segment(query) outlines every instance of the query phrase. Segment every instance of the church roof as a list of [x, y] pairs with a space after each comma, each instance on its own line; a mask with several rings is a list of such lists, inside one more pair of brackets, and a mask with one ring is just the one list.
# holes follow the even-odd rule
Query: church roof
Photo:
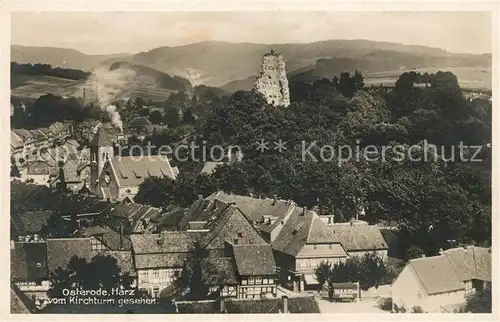
[[91, 147], [96, 147], [113, 146], [113, 144], [106, 131], [103, 127], [100, 127], [92, 140], [90, 144]]

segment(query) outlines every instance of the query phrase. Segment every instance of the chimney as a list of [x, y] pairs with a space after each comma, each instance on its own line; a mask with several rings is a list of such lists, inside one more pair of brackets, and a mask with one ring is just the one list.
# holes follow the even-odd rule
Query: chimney
[[18, 239], [19, 242], [23, 242], [24, 240], [24, 236], [19, 236]]
[[283, 310], [282, 308], [283, 313], [289, 313], [288, 310], [288, 296], [283, 295], [282, 297], [283, 305]]
[[11, 250], [15, 248], [15, 244], [13, 240], [11, 240], [10, 243], [10, 248]]
[[33, 242], [38, 242], [39, 240], [39, 235], [38, 234], [34, 234], [34, 237]]
[[440, 248], [439, 251], [440, 256], [443, 252], [443, 248]]
[[203, 195], [199, 194], [198, 195], [198, 200], [202, 200], [203, 199]]
[[277, 195], [274, 195], [274, 197], [272, 205], [275, 206], [277, 202]]
[[334, 224], [334, 219], [335, 215], [332, 215], [328, 216], [328, 224]]
[[250, 192], [249, 194], [250, 198], [253, 198], [253, 193]]
[[302, 216], [306, 216], [305, 215], [307, 211], [307, 207], [305, 206], [303, 207]]

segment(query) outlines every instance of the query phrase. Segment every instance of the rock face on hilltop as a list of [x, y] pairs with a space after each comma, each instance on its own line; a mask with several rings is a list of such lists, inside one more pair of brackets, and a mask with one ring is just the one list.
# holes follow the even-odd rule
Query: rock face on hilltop
[[261, 71], [254, 84], [256, 91], [262, 94], [269, 104], [276, 106], [282, 106], [286, 107], [290, 105], [290, 100], [288, 80], [286, 74], [285, 62], [282, 54], [274, 53], [276, 52], [272, 51], [264, 55], [262, 59]]

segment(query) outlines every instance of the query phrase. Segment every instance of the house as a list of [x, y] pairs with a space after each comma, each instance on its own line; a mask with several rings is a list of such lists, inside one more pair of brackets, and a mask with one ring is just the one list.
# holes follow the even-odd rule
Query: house
[[[348, 256], [337, 236], [328, 227], [315, 212], [296, 206], [293, 201], [274, 198], [259, 198], [227, 194], [222, 192], [217, 192], [206, 198], [208, 200], [218, 201], [223, 204], [233, 203], [241, 212], [267, 242], [270, 242], [279, 271], [280, 280], [291, 285], [294, 290], [300, 291], [304, 290], [305, 284], [312, 286], [317, 284], [315, 277], [314, 270], [321, 262], [326, 261], [334, 263], [347, 260]], [[197, 205], [193, 205], [192, 209], [188, 210], [189, 220], [206, 220], [209, 213], [207, 210], [218, 206], [208, 204], [202, 205], [199, 200]], [[192, 212], [201, 214], [198, 216], [191, 215]]]
[[158, 234], [134, 234], [130, 236], [132, 245], [132, 252], [137, 273], [138, 279], [138, 289], [146, 292], [151, 296], [155, 298], [160, 297], [161, 292], [163, 291], [175, 281], [180, 274], [185, 263], [184, 262], [192, 251], [200, 234], [189, 232], [162, 232]]
[[276, 266], [270, 245], [242, 245], [234, 244], [232, 248], [234, 260], [236, 264], [237, 272], [239, 283], [236, 296], [238, 298], [259, 298], [263, 296], [270, 297], [277, 297], [276, 278]]
[[314, 270], [322, 262], [329, 262], [333, 264], [346, 261], [349, 256], [338, 238], [324, 223], [314, 211], [307, 210], [307, 208], [295, 207], [289, 218], [284, 224], [278, 236], [271, 244], [277, 265], [280, 269], [280, 279], [288, 282], [294, 290], [303, 291], [306, 286], [315, 286], [319, 283], [316, 280]]
[[91, 190], [105, 200], [112, 200], [119, 201], [126, 198], [133, 199], [138, 192], [140, 186], [147, 178], [152, 177], [168, 178], [175, 180], [178, 172], [176, 168], [171, 168], [168, 158], [160, 156], [114, 156], [114, 148], [112, 143], [105, 130], [101, 127], [91, 143]]
[[17, 242], [11, 241], [11, 248], [10, 252], [11, 260], [11, 280], [18, 290], [31, 301], [31, 304], [41, 307], [47, 296], [47, 291], [49, 290], [50, 284], [48, 277], [49, 276], [47, 254], [45, 241], [36, 239], [36, 240]]
[[27, 296], [20, 291], [16, 285], [11, 284], [10, 293], [10, 314], [26, 314], [37, 313], [38, 309], [34, 306], [31, 300], [27, 298]]
[[58, 176], [54, 178], [51, 182], [51, 186], [61, 186], [70, 191], [76, 193], [83, 189], [90, 181], [91, 170], [90, 166], [90, 162], [86, 161], [83, 156], [77, 159], [69, 160], [64, 164], [60, 167], [59, 171]]
[[24, 143], [23, 139], [12, 130], [11, 130], [10, 134], [11, 140], [11, 156], [13, 156], [17, 160], [22, 157], [24, 147]]
[[97, 254], [98, 250], [96, 249], [92, 249], [92, 238], [56, 238], [54, 239], [47, 239], [46, 242], [47, 251], [46, 249], [48, 268], [49, 273], [55, 272], [58, 268], [66, 269], [71, 260], [75, 257], [89, 261]]
[[226, 203], [234, 203], [242, 212], [249, 221], [256, 227], [259, 232], [268, 242], [272, 242], [279, 234], [284, 224], [289, 218], [296, 206], [292, 201], [286, 200], [280, 200], [276, 198], [256, 198], [252, 196], [244, 196], [224, 193], [219, 191], [207, 197], [206, 200], [217, 200]]
[[107, 215], [106, 221], [108, 225], [118, 231], [123, 228], [125, 234], [150, 232], [149, 233], [158, 231], [154, 221], [155, 220], [162, 217], [165, 213], [163, 209], [141, 204], [129, 203], [122, 201], [115, 206]]
[[22, 177], [26, 180], [30, 181], [37, 185], [42, 185], [49, 186], [54, 177], [57, 172], [57, 165], [53, 162], [41, 160], [38, 160], [27, 163], [25, 173]]
[[444, 311], [447, 307], [465, 303], [468, 296], [478, 291], [491, 286], [491, 249], [471, 246], [464, 248], [456, 248], [445, 251], [437, 256], [414, 259], [410, 260], [393, 283], [391, 288], [394, 311], [403, 308], [407, 311], [420, 307], [424, 312], [437, 313]]
[[21, 139], [26, 149], [31, 149], [33, 146], [35, 142], [35, 141], [30, 131], [29, 131], [25, 129], [12, 129], [11, 132], [12, 132], [18, 137]]
[[25, 240], [27, 236], [28, 238], [33, 240], [38, 238], [42, 231], [43, 227], [47, 222], [54, 212], [51, 210], [43, 210], [41, 211], [15, 211], [11, 212], [10, 220], [11, 224], [11, 240], [21, 240]]
[[130, 237], [124, 234], [122, 228], [122, 231], [117, 231], [110, 227], [106, 225], [100, 226], [93, 226], [84, 228], [79, 231], [74, 235], [77, 237], [90, 238], [94, 238], [98, 241], [92, 241], [92, 250], [95, 251], [103, 250], [108, 251], [130, 251], [132, 247]]
[[347, 223], [339, 223], [329, 224], [328, 227], [333, 231], [350, 257], [356, 256], [361, 257], [368, 253], [376, 252], [378, 254], [385, 260], [387, 259], [388, 246], [381, 232], [379, 227], [372, 225], [368, 225], [368, 222], [353, 220]]

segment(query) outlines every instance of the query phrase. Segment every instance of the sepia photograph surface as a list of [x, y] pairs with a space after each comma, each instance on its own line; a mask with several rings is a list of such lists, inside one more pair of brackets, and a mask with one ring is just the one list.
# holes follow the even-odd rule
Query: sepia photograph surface
[[9, 185], [10, 213], [10, 314], [300, 314], [373, 313], [385, 316], [414, 313], [492, 313], [493, 268], [492, 177], [493, 69], [493, 13], [488, 11], [125, 11], [13, 11], [10, 15], [10, 69], [4, 80], [10, 84], [10, 181]]

